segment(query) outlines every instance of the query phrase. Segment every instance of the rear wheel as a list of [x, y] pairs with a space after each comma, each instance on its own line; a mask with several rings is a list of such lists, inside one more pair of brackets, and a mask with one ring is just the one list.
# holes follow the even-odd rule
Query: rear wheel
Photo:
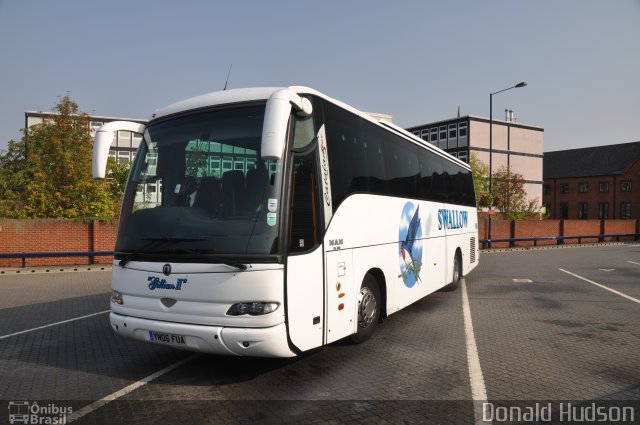
[[454, 257], [453, 274], [453, 281], [444, 287], [442, 290], [447, 292], [456, 290], [462, 277], [462, 262], [459, 250]]
[[349, 338], [356, 343], [362, 343], [369, 339], [374, 333], [380, 318], [381, 302], [380, 291], [376, 279], [371, 275], [367, 274], [364, 279], [358, 295], [358, 304], [357, 308], [358, 312], [358, 331]]

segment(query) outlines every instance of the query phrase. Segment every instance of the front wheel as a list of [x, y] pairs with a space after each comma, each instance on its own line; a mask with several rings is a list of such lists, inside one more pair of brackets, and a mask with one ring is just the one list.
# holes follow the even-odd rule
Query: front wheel
[[381, 305], [380, 291], [376, 279], [372, 276], [368, 274], [364, 279], [358, 295], [358, 328], [356, 333], [349, 338], [355, 343], [362, 343], [369, 339], [373, 334], [379, 321]]

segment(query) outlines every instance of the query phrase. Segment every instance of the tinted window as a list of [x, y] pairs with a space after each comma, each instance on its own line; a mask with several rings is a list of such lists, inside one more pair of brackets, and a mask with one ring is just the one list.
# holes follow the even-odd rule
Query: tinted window
[[414, 198], [418, 197], [418, 184], [420, 175], [417, 152], [417, 147], [410, 143], [406, 143], [401, 137], [391, 135], [383, 140], [383, 147], [385, 163], [386, 178], [388, 182], [389, 194], [393, 196], [410, 197]]
[[433, 154], [427, 151], [428, 152], [422, 152], [419, 158], [420, 176], [420, 191], [421, 189], [420, 198], [425, 199], [441, 202], [445, 201], [446, 196], [446, 191], [444, 178], [443, 163], [442, 158], [438, 155]]
[[473, 183], [471, 171], [457, 165], [446, 162], [448, 164], [447, 177], [447, 192], [451, 200], [449, 202], [462, 205], [471, 206], [475, 206], [475, 199]]
[[361, 119], [353, 114], [347, 113], [329, 103], [325, 103], [324, 111], [325, 115], [325, 127], [330, 168], [332, 198], [334, 209], [352, 192], [367, 191], [368, 186], [366, 179], [359, 178], [367, 175], [368, 161], [363, 160], [364, 148], [361, 126]]
[[370, 193], [393, 196], [413, 198], [475, 206], [472, 177], [470, 171], [408, 141], [404, 138], [329, 103], [324, 103], [325, 125], [329, 158], [334, 210], [351, 193]]

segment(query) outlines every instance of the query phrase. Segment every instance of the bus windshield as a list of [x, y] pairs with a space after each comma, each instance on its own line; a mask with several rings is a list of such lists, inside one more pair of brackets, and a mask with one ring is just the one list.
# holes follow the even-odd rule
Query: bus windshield
[[278, 253], [277, 228], [280, 204], [280, 188], [282, 177], [280, 161], [262, 159], [260, 149], [265, 106], [261, 105], [208, 110], [166, 119], [148, 126], [135, 158], [125, 192], [120, 220], [119, 236], [116, 246], [117, 256], [129, 256], [133, 253], [162, 261], [174, 258], [186, 261], [238, 256], [260, 256]]

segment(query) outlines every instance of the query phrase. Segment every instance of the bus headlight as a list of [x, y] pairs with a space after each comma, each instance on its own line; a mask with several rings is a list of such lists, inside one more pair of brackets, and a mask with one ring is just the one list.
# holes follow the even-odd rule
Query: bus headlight
[[227, 315], [236, 316], [248, 314], [253, 316], [260, 315], [268, 314], [274, 311], [279, 307], [279, 303], [269, 302], [248, 302], [244, 303], [239, 303], [232, 305], [226, 313]]
[[119, 305], [123, 305], [123, 294], [117, 291], [113, 290], [112, 293], [111, 298], [111, 302]]

